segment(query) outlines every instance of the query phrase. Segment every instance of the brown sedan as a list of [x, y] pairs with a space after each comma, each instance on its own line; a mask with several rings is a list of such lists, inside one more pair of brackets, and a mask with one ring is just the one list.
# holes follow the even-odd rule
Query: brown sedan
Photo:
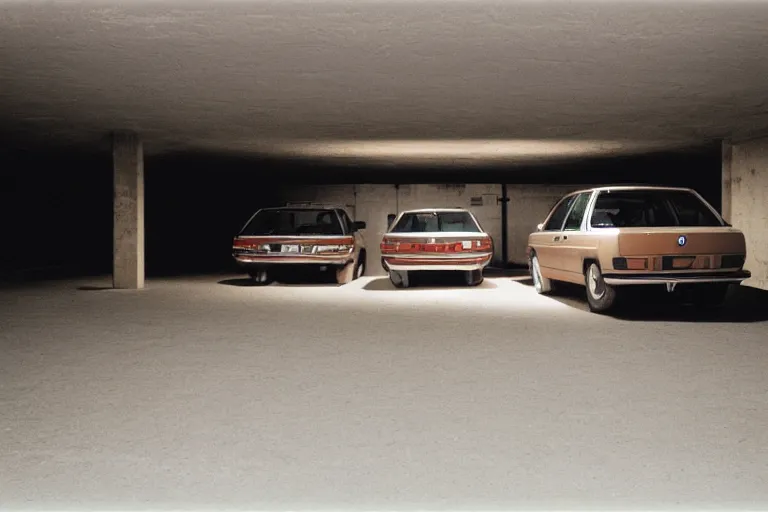
[[729, 286], [750, 278], [750, 272], [743, 270], [746, 254], [745, 238], [742, 232], [726, 223], [712, 206], [693, 190], [684, 188], [641, 186], [617, 186], [582, 190], [568, 195], [556, 204], [545, 221], [530, 235], [527, 249], [530, 269], [536, 291], [543, 294], [551, 292], [557, 281], [585, 285], [590, 309], [596, 312], [605, 312], [613, 307], [620, 289], [628, 285], [664, 285], [668, 292], [673, 292], [679, 283], [690, 290], [694, 302], [701, 306], [716, 306], [723, 303]]

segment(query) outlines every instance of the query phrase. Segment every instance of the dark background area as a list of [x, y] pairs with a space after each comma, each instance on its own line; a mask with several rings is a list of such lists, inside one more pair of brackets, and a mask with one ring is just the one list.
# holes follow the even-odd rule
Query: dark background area
[[[597, 160], [558, 166], [459, 170], [391, 168], [365, 169], [226, 157], [222, 155], [173, 155], [147, 158], [145, 162], [145, 204], [146, 272], [150, 276], [229, 271], [235, 269], [230, 255], [231, 239], [251, 214], [260, 207], [279, 205], [279, 189], [301, 183], [525, 183], [532, 184], [639, 183], [690, 186], [697, 190], [719, 210], [721, 201], [721, 152], [718, 146], [690, 152]], [[39, 153], [6, 151], [0, 155], [0, 212], [3, 224], [0, 258], [0, 276], [33, 276], [40, 273], [91, 275], [111, 273], [112, 243], [112, 179], [111, 154], [107, 151], [97, 155]]]

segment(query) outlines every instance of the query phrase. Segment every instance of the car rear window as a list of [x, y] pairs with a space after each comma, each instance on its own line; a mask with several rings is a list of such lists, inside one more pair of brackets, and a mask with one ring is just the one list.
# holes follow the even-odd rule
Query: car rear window
[[272, 210], [260, 210], [241, 231], [240, 236], [290, 236], [313, 235], [343, 235], [343, 230], [337, 215], [333, 210], [319, 209], [276, 209]]
[[721, 221], [697, 195], [685, 190], [656, 190], [640, 189], [638, 190], [600, 191], [590, 221], [592, 227], [603, 228], [620, 227], [703, 227], [722, 226]]
[[415, 212], [413, 213], [405, 213], [393, 227], [391, 231], [394, 233], [447, 232], [470, 232], [477, 233], [481, 232], [480, 228], [468, 212]]

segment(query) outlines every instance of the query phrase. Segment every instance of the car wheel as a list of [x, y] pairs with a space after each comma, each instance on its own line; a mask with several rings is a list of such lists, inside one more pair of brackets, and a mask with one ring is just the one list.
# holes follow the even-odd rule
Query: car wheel
[[548, 278], [542, 277], [539, 261], [537, 255], [534, 253], [531, 257], [529, 265], [534, 287], [537, 293], [542, 294], [550, 294], [553, 290], [553, 282]]
[[599, 266], [595, 263], [591, 263], [586, 270], [585, 277], [588, 303], [591, 311], [599, 313], [605, 312], [609, 310], [615, 305], [617, 294], [616, 288], [606, 284], [603, 277]]
[[341, 267], [336, 270], [336, 280], [337, 284], [342, 285], [347, 284], [353, 280], [354, 280], [357, 267], [354, 263], [350, 263]]
[[474, 270], [470, 271], [465, 271], [464, 276], [465, 274], [465, 281], [467, 286], [478, 286], [483, 282], [484, 278], [482, 270]]
[[390, 271], [389, 276], [391, 283], [397, 288], [407, 288], [410, 286], [410, 282], [409, 275], [408, 271]]
[[274, 280], [266, 270], [261, 270], [257, 271], [248, 272], [251, 278], [253, 283], [258, 286], [265, 286], [271, 284]]
[[696, 307], [705, 309], [721, 307], [724, 303], [730, 286], [726, 283], [715, 283], [713, 284], [704, 284], [697, 286], [694, 290], [693, 302]]
[[359, 256], [354, 275], [354, 279], [358, 279], [364, 276], [366, 267], [366, 252], [361, 252]]

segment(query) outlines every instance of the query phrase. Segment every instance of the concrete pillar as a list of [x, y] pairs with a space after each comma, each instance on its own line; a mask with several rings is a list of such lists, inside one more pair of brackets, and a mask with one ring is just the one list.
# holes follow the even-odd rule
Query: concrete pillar
[[744, 233], [747, 246], [747, 257], [744, 267], [752, 272], [752, 278], [742, 283], [748, 286], [768, 290], [768, 258], [765, 257], [768, 240], [768, 137], [752, 139], [730, 144], [727, 150], [723, 147], [723, 213], [725, 220]]
[[730, 141], [723, 141], [721, 150], [722, 164], [721, 199], [721, 214], [725, 221], [731, 223], [732, 215], [732, 169], [733, 147]]
[[113, 158], [114, 180], [113, 184], [114, 196], [113, 200], [114, 210], [113, 247], [113, 288], [132, 289], [140, 289], [144, 287], [145, 280], [144, 257], [144, 181], [142, 144], [137, 134], [130, 132], [113, 133]]

